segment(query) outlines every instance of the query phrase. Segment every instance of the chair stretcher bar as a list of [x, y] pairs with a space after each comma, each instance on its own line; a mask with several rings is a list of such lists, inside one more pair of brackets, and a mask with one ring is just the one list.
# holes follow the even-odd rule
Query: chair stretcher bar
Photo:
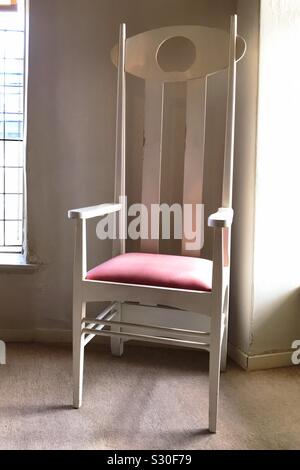
[[117, 304], [115, 303], [116, 302], [112, 303], [108, 306], [99, 314], [97, 316], [95, 319], [85, 320], [90, 322], [88, 326], [87, 324], [87, 328], [92, 328], [96, 326], [96, 324], [100, 324], [96, 322], [100, 320], [104, 320], [107, 315], [111, 312], [117, 308]]
[[[87, 325], [87, 329], [89, 329], [92, 331], [104, 329], [105, 325], [97, 324], [95, 322], [103, 319], [108, 320], [108, 321], [113, 319], [116, 313], [117, 304], [115, 302], [113, 303], [112, 303], [106, 308], [98, 315], [97, 316], [95, 320], [94, 319]], [[91, 334], [86, 337], [84, 341], [84, 346], [86, 346], [95, 336], [96, 335], [91, 333]]]
[[90, 330], [85, 328], [82, 330], [82, 334], [89, 334], [92, 332], [93, 335], [106, 336], [113, 337], [117, 337], [130, 340], [136, 339], [137, 340], [142, 340], [146, 342], [154, 342], [162, 344], [169, 344], [177, 346], [181, 346], [201, 349], [208, 350], [210, 346], [209, 343], [202, 343], [193, 341], [176, 339], [172, 338], [162, 337], [147, 335], [128, 333], [108, 331], [106, 330]]
[[[94, 328], [87, 328], [86, 330], [90, 332], [90, 333], [84, 340], [84, 346], [85, 346], [96, 336], [96, 332], [99, 331], [103, 330], [105, 327], [105, 325], [95, 325]], [[111, 320], [115, 316], [116, 312], [115, 311], [110, 314], [110, 316], [108, 313], [107, 320]]]
[[[108, 321], [103, 319], [97, 319], [93, 320], [93, 319], [84, 318], [82, 321], [83, 324], [88, 322], [91, 324], [93, 323], [97, 325], [112, 326], [124, 327], [137, 328], [148, 329], [162, 332], [163, 333], [170, 333], [182, 335], [186, 336], [201, 337], [209, 337], [211, 333], [207, 332], [197, 331], [182, 329], [166, 327], [162, 327], [153, 325], [147, 325], [131, 323], [124, 322]], [[85, 327], [89, 329], [89, 326]]]

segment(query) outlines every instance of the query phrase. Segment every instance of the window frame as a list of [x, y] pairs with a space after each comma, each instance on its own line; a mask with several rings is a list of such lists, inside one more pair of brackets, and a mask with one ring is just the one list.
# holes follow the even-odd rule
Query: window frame
[[[21, 166], [14, 167], [22, 172], [22, 190], [21, 194], [22, 209], [21, 214], [22, 218], [18, 220], [21, 227], [15, 229], [20, 230], [19, 234], [21, 234], [21, 241], [20, 245], [9, 245], [5, 239], [5, 225], [10, 219], [5, 218], [5, 209], [3, 213], [3, 221], [4, 225], [3, 230], [3, 245], [0, 246], [0, 255], [13, 255], [11, 256], [22, 255], [26, 261], [27, 255], [27, 215], [26, 178], [26, 149], [27, 127], [27, 91], [28, 69], [28, 18], [29, 0], [23, 0], [24, 8], [23, 28], [20, 30], [24, 36], [24, 48], [22, 57], [18, 58], [23, 61], [22, 67], [23, 73], [22, 78], [20, 81], [22, 89], [22, 108], [21, 112], [22, 118], [22, 132], [21, 139], [14, 139], [6, 138], [5, 133], [0, 140], [0, 142], [3, 146], [3, 152], [4, 150], [5, 142], [13, 141], [14, 142], [21, 142], [21, 149], [20, 151], [22, 155]], [[5, 191], [6, 187], [3, 187], [3, 208], [5, 205], [5, 198], [10, 194]], [[5, 11], [9, 11], [13, 14], [11, 6], [3, 10]], [[4, 159], [3, 164], [3, 172], [7, 168]]]

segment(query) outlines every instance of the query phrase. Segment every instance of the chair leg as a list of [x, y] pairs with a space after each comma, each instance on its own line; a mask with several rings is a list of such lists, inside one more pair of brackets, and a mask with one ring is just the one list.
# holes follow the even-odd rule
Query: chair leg
[[86, 303], [74, 299], [73, 310], [73, 407], [77, 409], [81, 408], [82, 402], [83, 380], [84, 352], [84, 337], [81, 333], [82, 329], [81, 321], [85, 314], [86, 307]]
[[[111, 338], [111, 351], [112, 355], [116, 357], [120, 357], [123, 355], [124, 349], [124, 343], [122, 339], [120, 338], [114, 337], [116, 338]], [[117, 305], [117, 312], [114, 318], [115, 321], [121, 322], [122, 320], [122, 306], [119, 302]], [[111, 326], [111, 331], [117, 332], [121, 332], [121, 327], [117, 326]]]
[[216, 433], [218, 412], [219, 389], [220, 377], [221, 348], [221, 342], [211, 347], [210, 353], [209, 368], [209, 431], [212, 433]]
[[222, 342], [221, 353], [221, 372], [226, 372], [227, 366], [227, 361], [228, 337], [228, 325], [226, 325], [224, 331]]
[[222, 342], [221, 353], [221, 371], [225, 373], [227, 366], [227, 360], [228, 350], [227, 352], [228, 346], [228, 329], [229, 309], [229, 286], [226, 291], [226, 293], [224, 303], [224, 308], [223, 312], [225, 316], [225, 325]]

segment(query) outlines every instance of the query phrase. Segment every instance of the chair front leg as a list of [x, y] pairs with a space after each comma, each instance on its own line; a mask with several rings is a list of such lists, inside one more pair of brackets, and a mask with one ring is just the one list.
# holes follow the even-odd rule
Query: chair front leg
[[[219, 390], [220, 377], [221, 355], [221, 322], [211, 327], [211, 343], [210, 347], [209, 370], [209, 431], [212, 433], [216, 433], [217, 425], [218, 410]], [[221, 319], [222, 314], [221, 310], [216, 314], [219, 314]]]
[[84, 335], [82, 335], [82, 320], [85, 316], [86, 308], [86, 303], [80, 299], [76, 297], [76, 293], [74, 294], [73, 309], [73, 404], [74, 408], [79, 409], [82, 404], [83, 378], [84, 356]]
[[221, 349], [221, 364], [220, 368], [221, 372], [226, 372], [227, 368], [227, 364], [228, 346], [228, 325], [226, 325], [224, 329], [224, 331]]
[[223, 312], [224, 316], [224, 330], [221, 349], [221, 372], [225, 372], [227, 368], [228, 343], [228, 331], [229, 309], [229, 285], [226, 290]]
[[224, 272], [223, 268], [224, 264], [224, 229], [215, 229], [214, 240], [213, 282], [212, 300], [211, 323], [209, 373], [209, 431], [216, 434], [218, 411], [219, 390], [220, 376], [221, 357], [223, 313], [224, 303], [223, 305], [225, 288], [224, 283]]

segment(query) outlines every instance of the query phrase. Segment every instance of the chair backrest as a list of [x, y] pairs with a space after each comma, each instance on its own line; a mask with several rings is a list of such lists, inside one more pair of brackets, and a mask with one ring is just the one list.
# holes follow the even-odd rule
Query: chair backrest
[[[236, 63], [244, 56], [246, 44], [243, 38], [237, 35], [237, 18], [235, 14], [231, 19], [230, 33], [224, 30], [199, 26], [182, 26], [166, 27], [142, 33], [130, 38], [126, 39], [126, 24], [121, 24], [119, 44], [112, 49], [112, 60], [118, 68], [118, 95], [117, 114], [115, 199], [125, 195], [126, 139], [126, 72], [145, 80], [145, 108], [142, 203], [150, 209], [151, 204], [161, 204], [161, 175], [164, 115], [164, 90], [166, 82], [186, 82], [187, 91], [186, 108], [186, 132], [183, 189], [183, 204], [203, 204], [203, 187], [207, 94], [207, 77], [228, 68], [228, 84], [226, 130], [224, 149], [224, 158], [222, 207], [232, 207], [232, 187], [235, 109]], [[159, 240], [149, 238], [141, 242], [142, 251], [155, 253], [159, 251]], [[186, 246], [187, 240], [182, 240], [182, 255], [199, 256], [201, 251], [187, 251]], [[115, 247], [115, 252], [125, 252], [125, 242], [121, 241]], [[121, 234], [125, 229], [125, 213], [121, 214]]]

